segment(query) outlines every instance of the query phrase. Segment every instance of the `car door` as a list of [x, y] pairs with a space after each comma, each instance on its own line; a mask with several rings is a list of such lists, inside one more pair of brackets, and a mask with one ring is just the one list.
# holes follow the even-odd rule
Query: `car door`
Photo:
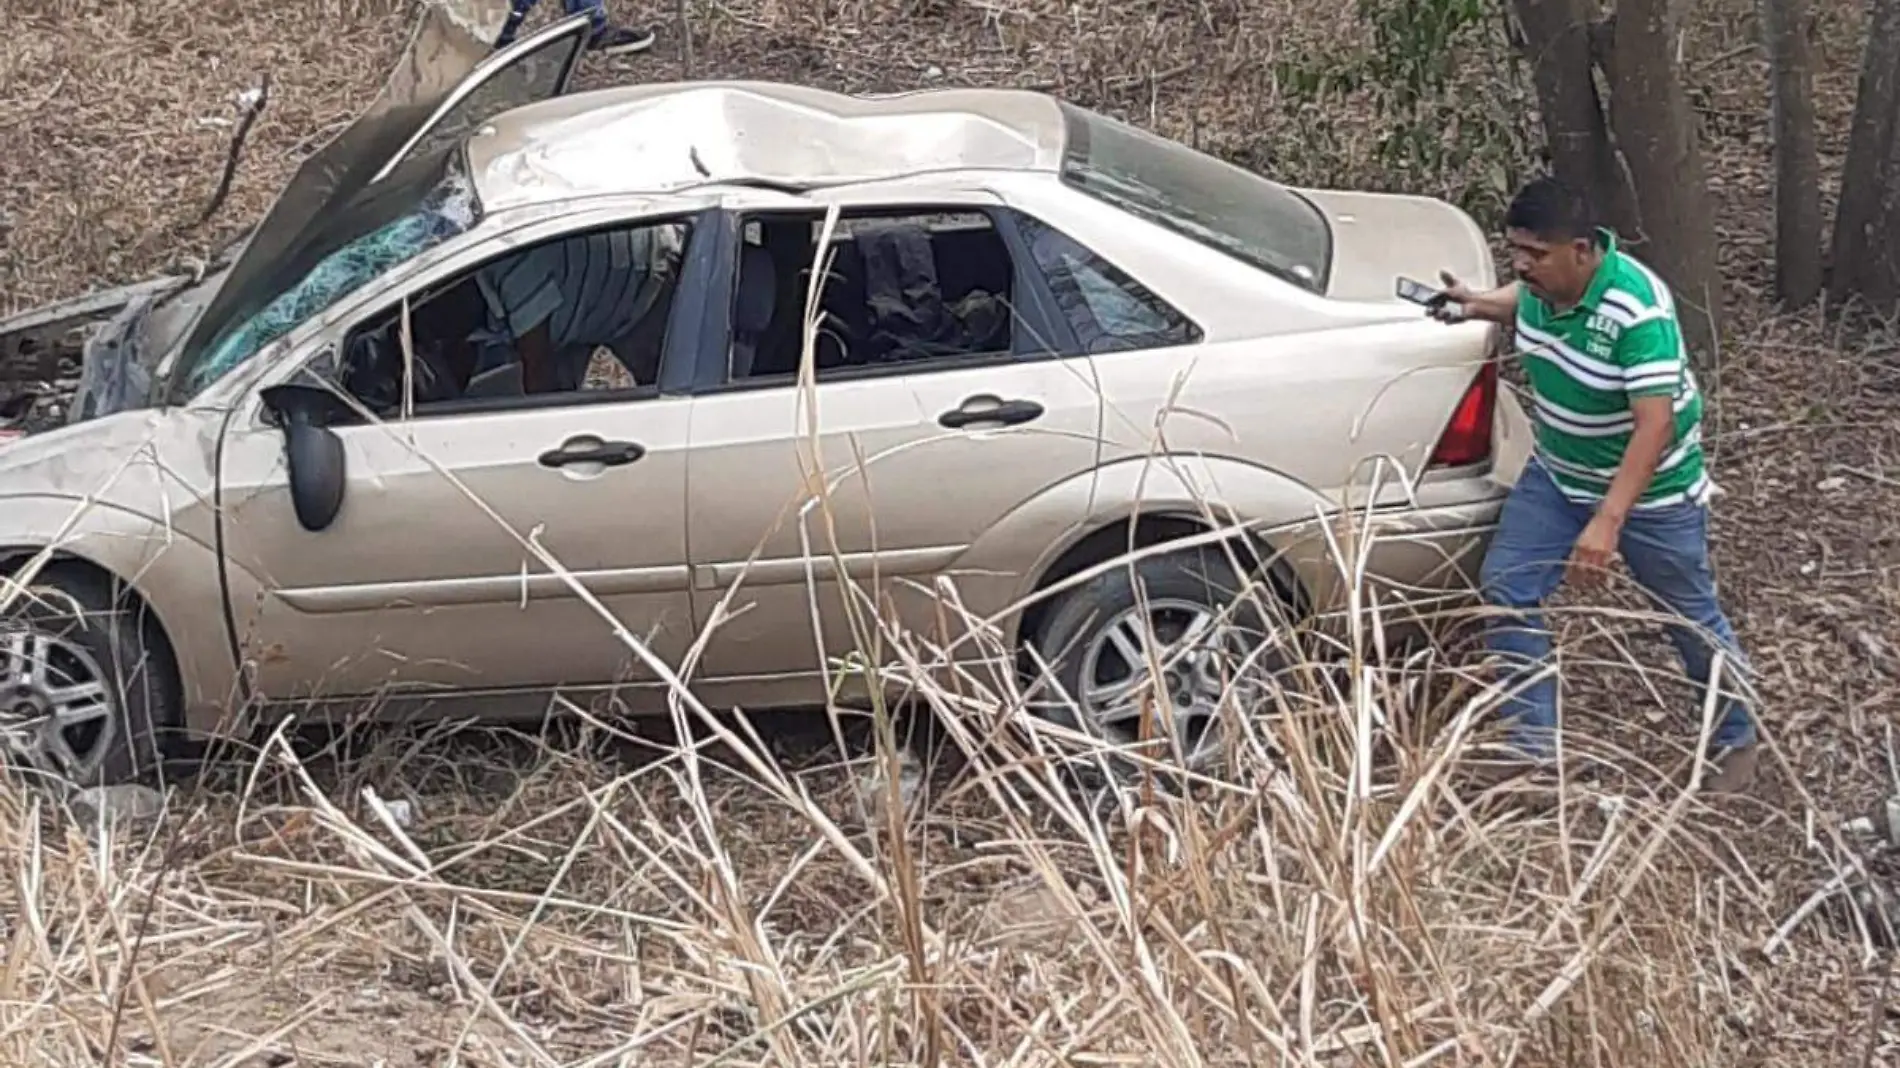
[[[1061, 325], [1006, 213], [986, 194], [970, 193], [925, 201], [842, 193], [736, 213], [732, 351], [717, 353], [693, 409], [688, 494], [696, 598], [702, 628], [713, 624], [720, 598], [739, 584], [708, 645], [702, 674], [715, 678], [778, 676], [818, 671], [821, 658], [859, 649], [844, 604], [854, 588], [884, 601], [877, 613], [917, 633], [941, 632], [939, 601], [927, 591], [987, 529], [1043, 489], [1089, 470], [1117, 447], [1098, 440], [1104, 416], [1084, 357]], [[826, 198], [842, 210], [822, 301], [828, 316], [817, 351], [815, 384], [807, 395], [794, 380], [814, 233], [823, 228]], [[970, 318], [964, 328], [944, 327], [947, 308]], [[819, 470], [829, 490], [818, 505]], [[1000, 332], [985, 316], [1004, 314]]]
[[[379, 291], [349, 299], [315, 331], [287, 339], [297, 353], [258, 384], [328, 377], [355, 394], [381, 396], [360, 379], [414, 383], [424, 378], [422, 329], [481, 266], [548, 241], [604, 228], [676, 228], [683, 245], [675, 283], [641, 343], [660, 355], [657, 375], [618, 383], [610, 372], [566, 393], [477, 397], [475, 378], [449, 402], [411, 403], [410, 417], [333, 427], [342, 445], [347, 481], [340, 510], [326, 529], [301, 527], [288, 488], [283, 434], [269, 419], [255, 389], [233, 415], [222, 446], [221, 529], [229, 565], [257, 573], [268, 593], [257, 603], [232, 603], [235, 630], [262, 696], [275, 700], [415, 693], [480, 697], [557, 687], [641, 686], [656, 679], [615, 631], [620, 626], [669, 662], [677, 662], [691, 643], [694, 621], [683, 514], [691, 401], [665, 384], [670, 367], [690, 368], [711, 272], [704, 251], [717, 245], [718, 216], [700, 212], [653, 213], [604, 206], [550, 220], [545, 212], [524, 208], [520, 225], [490, 219], [473, 238]], [[414, 363], [380, 378], [364, 370], [386, 324], [399, 322], [406, 299]], [[522, 541], [543, 546], [560, 568], [547, 568]], [[602, 619], [574, 585], [596, 598], [614, 619]]]

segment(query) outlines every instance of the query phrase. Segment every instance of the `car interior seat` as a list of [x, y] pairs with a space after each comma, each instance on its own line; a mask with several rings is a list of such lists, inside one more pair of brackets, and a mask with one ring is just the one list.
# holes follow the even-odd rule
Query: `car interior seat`
[[742, 247], [732, 334], [733, 338], [728, 381], [740, 381], [752, 374], [759, 349], [773, 320], [777, 301], [777, 266], [770, 252], [764, 247], [748, 245]]

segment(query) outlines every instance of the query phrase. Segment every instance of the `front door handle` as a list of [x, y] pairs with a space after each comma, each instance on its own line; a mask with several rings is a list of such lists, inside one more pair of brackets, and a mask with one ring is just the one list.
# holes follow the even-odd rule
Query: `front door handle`
[[604, 466], [619, 466], [635, 462], [644, 456], [645, 450], [641, 444], [628, 441], [595, 441], [584, 438], [564, 443], [560, 448], [541, 453], [539, 463], [544, 467], [557, 468], [575, 464], [596, 464]]
[[1006, 425], [1017, 425], [1035, 420], [1044, 413], [1044, 407], [1036, 401], [1024, 399], [1004, 400], [991, 394], [980, 394], [965, 399], [959, 407], [942, 413], [937, 421], [946, 428], [958, 429], [979, 423], [1000, 423]]

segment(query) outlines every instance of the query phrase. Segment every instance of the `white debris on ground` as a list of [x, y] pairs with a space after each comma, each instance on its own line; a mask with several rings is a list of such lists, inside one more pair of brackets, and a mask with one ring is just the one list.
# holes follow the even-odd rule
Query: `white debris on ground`
[[[1826, 908], [1844, 934], [1862, 944], [1864, 957], [1871, 960], [1900, 941], [1900, 893], [1896, 893], [1894, 857], [1900, 856], [1900, 794], [1891, 795], [1871, 807], [1866, 814], [1841, 821], [1837, 841], [1845, 848], [1842, 856], [1827, 856], [1834, 875], [1797, 907], [1763, 943], [1761, 953], [1771, 961], [1809, 917]], [[1810, 845], [1828, 855], [1810, 825]]]
[[76, 822], [90, 833], [100, 829], [124, 828], [158, 818], [164, 814], [167, 802], [166, 796], [153, 788], [138, 784], [129, 783], [78, 790], [67, 802], [67, 808]]
[[[886, 771], [888, 762], [879, 756], [874, 755], [864, 758], [868, 767], [855, 778], [857, 800], [868, 824], [882, 824], [886, 817], [886, 808], [891, 796]], [[901, 806], [906, 814], [913, 811], [924, 781], [923, 769], [908, 748], [900, 748], [897, 753], [898, 774], [897, 793]]]

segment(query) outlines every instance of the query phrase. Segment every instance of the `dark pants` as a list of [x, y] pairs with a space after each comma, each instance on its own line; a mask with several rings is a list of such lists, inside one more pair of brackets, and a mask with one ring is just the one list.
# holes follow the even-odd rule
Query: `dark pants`
[[[516, 35], [528, 16], [541, 0], [512, 0], [512, 10], [497, 41], [497, 47], [504, 47], [514, 42]], [[607, 25], [607, 18], [604, 0], [563, 0], [567, 15], [585, 13], [589, 16], [593, 32], [597, 34]]]
[[[1687, 673], [1706, 693], [1715, 649], [1710, 637], [1724, 649], [1722, 694], [1712, 743], [1717, 747], [1745, 745], [1755, 741], [1755, 723], [1740, 693], [1740, 677], [1747, 667], [1735, 635], [1720, 606], [1708, 552], [1708, 508], [1687, 502], [1654, 510], [1631, 512], [1622, 529], [1619, 550], [1635, 580], [1663, 607], [1686, 622], [1666, 628]], [[1532, 459], [1507, 499], [1496, 536], [1482, 566], [1483, 595], [1488, 606], [1516, 610], [1516, 618], [1497, 618], [1489, 628], [1489, 648], [1508, 663], [1529, 674], [1550, 656], [1550, 639], [1537, 610], [1563, 581], [1569, 553], [1593, 514], [1593, 507], [1566, 498], [1542, 466]], [[1549, 758], [1557, 715], [1557, 679], [1546, 675], [1507, 701], [1502, 712], [1512, 725], [1512, 743], [1531, 758]]]

